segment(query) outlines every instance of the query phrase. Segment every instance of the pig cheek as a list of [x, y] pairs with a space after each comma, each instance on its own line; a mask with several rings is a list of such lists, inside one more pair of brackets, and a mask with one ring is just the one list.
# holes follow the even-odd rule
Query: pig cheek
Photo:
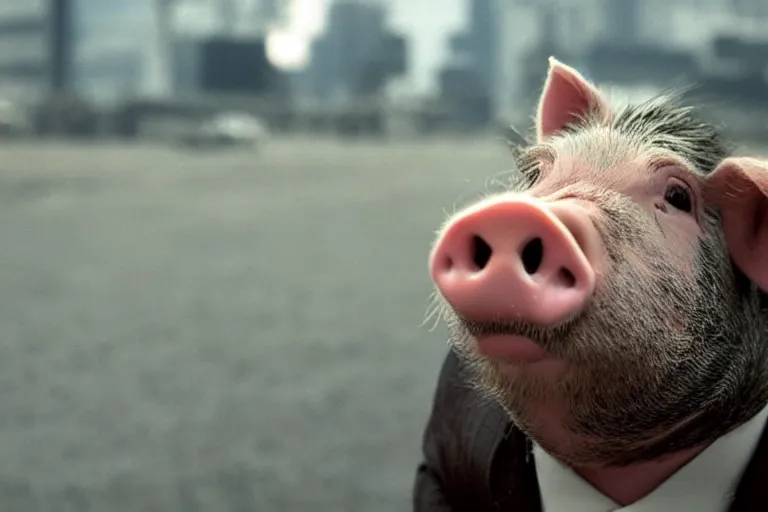
[[672, 247], [669, 253], [670, 261], [676, 268], [680, 269], [682, 276], [690, 280], [691, 280], [691, 287], [695, 278], [696, 261], [695, 248], [695, 244], [681, 243], [679, 245]]
[[686, 322], [684, 317], [680, 313], [670, 315], [668, 320], [668, 324], [667, 326], [672, 333], [681, 334], [685, 330], [686, 326]]
[[682, 271], [682, 275], [694, 281], [696, 268], [696, 257], [699, 245], [699, 233], [696, 232], [696, 225], [692, 222], [677, 222], [675, 223], [667, 223], [663, 228], [663, 239], [664, 249], [663, 253], [667, 255], [671, 264]]

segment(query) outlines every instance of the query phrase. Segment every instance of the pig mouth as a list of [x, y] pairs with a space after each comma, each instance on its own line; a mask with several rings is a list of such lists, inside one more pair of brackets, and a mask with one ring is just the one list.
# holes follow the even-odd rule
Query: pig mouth
[[577, 317], [556, 326], [544, 327], [517, 320], [498, 319], [493, 321], [477, 321], [459, 317], [457, 319], [460, 329], [467, 335], [477, 340], [486, 338], [502, 336], [527, 338], [547, 352], [555, 356], [565, 356], [561, 340], [568, 338], [570, 333], [578, 322], [579, 318]]

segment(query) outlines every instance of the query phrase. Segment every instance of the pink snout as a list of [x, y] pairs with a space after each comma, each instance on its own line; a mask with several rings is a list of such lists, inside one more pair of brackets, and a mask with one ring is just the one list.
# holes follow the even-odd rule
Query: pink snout
[[478, 204], [451, 221], [438, 240], [430, 258], [430, 269], [433, 280], [444, 297], [462, 318], [475, 321], [520, 320], [543, 326], [557, 325], [574, 317], [586, 306], [593, 294], [595, 285], [595, 262], [601, 242], [587, 210], [573, 200], [562, 200], [549, 203], [522, 196], [501, 196]]

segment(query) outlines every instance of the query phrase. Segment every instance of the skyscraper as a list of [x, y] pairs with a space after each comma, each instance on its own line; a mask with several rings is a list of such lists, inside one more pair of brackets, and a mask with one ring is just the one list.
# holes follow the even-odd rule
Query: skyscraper
[[386, 26], [386, 10], [376, 2], [367, 2], [343, 0], [334, 2], [330, 9], [325, 33], [313, 43], [309, 77], [316, 96], [323, 99], [338, 98], [348, 98], [363, 95], [376, 94], [390, 76], [401, 74], [405, 69], [407, 46], [403, 37], [390, 31]]
[[161, 7], [168, 8], [168, 3], [161, 4], [159, 0], [77, 0], [75, 17], [77, 29], [77, 86], [80, 92], [101, 101], [114, 101], [124, 96], [162, 90], [166, 80], [158, 70], [158, 63], [167, 58], [158, 51], [158, 12]]
[[1, 0], [0, 5], [0, 96], [7, 99], [23, 101], [36, 101], [53, 90], [61, 90], [71, 86], [73, 78], [74, 43], [73, 4], [72, 0]]
[[500, 16], [496, 11], [498, 4], [495, 0], [470, 0], [469, 19], [469, 45], [471, 49], [471, 60], [484, 88], [490, 97], [497, 80], [497, 75], [499, 48], [500, 41], [499, 36], [499, 24]]
[[50, 88], [57, 92], [65, 91], [73, 87], [74, 75], [74, 39], [75, 35], [74, 22], [74, 0], [50, 0], [49, 29], [48, 40], [50, 47]]

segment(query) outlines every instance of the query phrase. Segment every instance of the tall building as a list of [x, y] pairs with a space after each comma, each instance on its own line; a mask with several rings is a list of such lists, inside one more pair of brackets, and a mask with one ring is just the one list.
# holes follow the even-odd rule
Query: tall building
[[50, 0], [49, 8], [48, 33], [48, 43], [50, 47], [50, 88], [58, 92], [70, 90], [74, 86], [75, 72], [75, 27], [74, 23], [75, 13], [75, 5], [74, 0]]
[[499, 6], [497, 0], [470, 0], [470, 8], [468, 37], [473, 65], [483, 87], [490, 97], [497, 80], [498, 60], [500, 40], [500, 31]]
[[453, 34], [448, 38], [451, 54], [449, 60], [439, 73], [439, 86], [441, 99], [453, 112], [454, 122], [465, 127], [485, 126], [495, 117], [495, 93], [502, 75], [499, 64], [501, 37], [500, 0], [467, 0], [468, 11], [466, 32]]
[[72, 85], [73, 77], [74, 42], [73, 7], [73, 0], [1, 0], [0, 5], [0, 97], [14, 101], [36, 101], [46, 96], [52, 91], [66, 89]]
[[76, 61], [77, 77], [76, 84], [79, 91], [92, 99], [108, 102], [143, 92], [157, 82], [152, 75], [155, 62], [148, 62], [148, 56], [157, 57], [157, 36], [155, 10], [162, 6], [158, 3], [165, 0], [77, 0], [75, 23], [77, 30], [77, 57]]
[[595, 43], [603, 38], [607, 30], [607, 14], [603, 8], [605, 2], [611, 0], [540, 0], [536, 2], [525, 0], [497, 0], [501, 27], [497, 64], [500, 76], [493, 92], [494, 98], [495, 114], [501, 118], [525, 125], [529, 122], [531, 109], [544, 81], [547, 65], [547, 57], [553, 55], [584, 70], [580, 59]]
[[315, 97], [326, 100], [331, 99], [343, 100], [379, 93], [390, 77], [405, 73], [407, 46], [405, 38], [389, 30], [386, 26], [386, 12], [383, 6], [376, 3], [367, 3], [358, 1], [343, 0], [332, 3], [329, 13], [325, 33], [313, 42], [311, 61], [307, 75]]

